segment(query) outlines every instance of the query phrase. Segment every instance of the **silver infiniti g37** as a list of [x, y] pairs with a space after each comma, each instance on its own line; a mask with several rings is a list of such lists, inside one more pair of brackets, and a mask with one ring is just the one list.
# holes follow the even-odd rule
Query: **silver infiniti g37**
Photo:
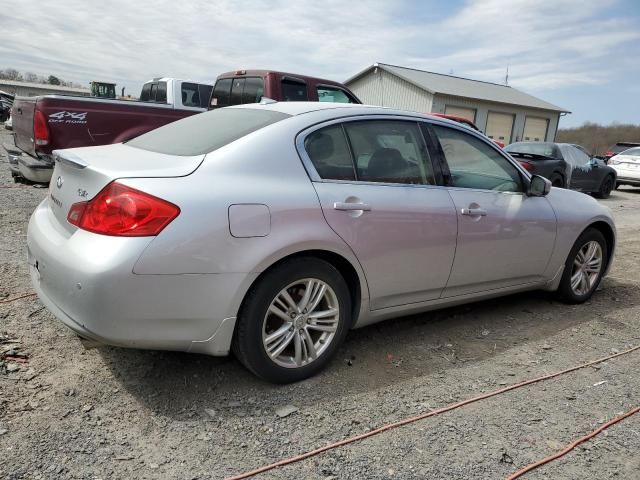
[[246, 105], [209, 111], [165, 126], [123, 144], [58, 151], [49, 194], [32, 215], [28, 233], [28, 256], [33, 284], [45, 306], [77, 334], [107, 344], [125, 347], [180, 350], [215, 355], [233, 353], [254, 373], [273, 382], [294, 382], [316, 373], [330, 361], [349, 329], [394, 317], [531, 289], [555, 290], [566, 302], [581, 303], [590, 298], [610, 266], [615, 244], [615, 227], [609, 210], [587, 195], [552, 187], [545, 178], [530, 175], [489, 139], [463, 126], [436, 117], [376, 107], [299, 102]]

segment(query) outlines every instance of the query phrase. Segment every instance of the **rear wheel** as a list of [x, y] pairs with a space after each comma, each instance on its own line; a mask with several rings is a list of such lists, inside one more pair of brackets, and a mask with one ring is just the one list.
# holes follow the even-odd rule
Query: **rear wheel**
[[326, 366], [345, 337], [350, 324], [351, 301], [349, 291], [345, 281], [337, 269], [323, 260], [308, 257], [289, 260], [267, 272], [249, 292], [240, 313], [233, 343], [233, 350], [237, 358], [252, 372], [268, 381], [279, 383], [289, 383], [312, 376]]
[[608, 249], [606, 241], [601, 232], [593, 228], [589, 228], [582, 233], [575, 243], [565, 263], [565, 267], [558, 291], [561, 298], [568, 303], [583, 303], [591, 297], [599, 284], [608, 262]]
[[612, 190], [616, 187], [614, 178], [609, 174], [602, 182], [598, 191], [594, 194], [596, 197], [604, 199], [609, 198]]
[[551, 181], [553, 187], [560, 188], [564, 188], [565, 184], [563, 176], [559, 174], [555, 173], [550, 176], [549, 180]]

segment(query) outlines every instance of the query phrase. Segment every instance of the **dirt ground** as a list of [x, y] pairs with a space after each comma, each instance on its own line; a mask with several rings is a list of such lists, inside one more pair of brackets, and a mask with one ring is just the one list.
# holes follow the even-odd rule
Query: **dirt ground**
[[[352, 332], [329, 369], [308, 381], [280, 387], [259, 381], [232, 358], [217, 358], [169, 352], [136, 351], [105, 347], [87, 349], [33, 297], [0, 306], [0, 353], [26, 355], [26, 364], [0, 360], [0, 479], [74, 478], [91, 479], [123, 478], [220, 479], [422, 412], [640, 345], [640, 216], [640, 189], [623, 188], [604, 201], [614, 212], [620, 232], [614, 267], [590, 303], [573, 307], [556, 302], [551, 294], [536, 292], [393, 320]], [[267, 479], [503, 479], [524, 465], [549, 455], [610, 419], [640, 404], [640, 350], [609, 361], [414, 423], [255, 477]], [[640, 479], [640, 413], [621, 422], [559, 460], [526, 475], [525, 479]], [[0, 300], [32, 291], [25, 259], [25, 239], [29, 215], [48, 190], [22, 186], [0, 189]], [[0, 161], [0, 187], [13, 186], [4, 157]], [[275, 411], [289, 404], [298, 410], [282, 419]], [[8, 134], [2, 129], [0, 139], [7, 142]]]

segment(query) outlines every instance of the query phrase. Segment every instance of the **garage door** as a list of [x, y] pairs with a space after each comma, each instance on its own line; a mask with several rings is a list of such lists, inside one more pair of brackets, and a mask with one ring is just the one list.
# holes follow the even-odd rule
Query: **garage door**
[[547, 119], [535, 117], [526, 117], [523, 138], [524, 141], [538, 141], [542, 142], [545, 141], [549, 120]]
[[514, 115], [494, 112], [489, 112], [485, 132], [488, 137], [503, 142], [507, 144], [511, 143], [511, 138], [514, 121]]
[[445, 114], [464, 118], [472, 122], [475, 122], [476, 109], [468, 108], [446, 105], [445, 108]]

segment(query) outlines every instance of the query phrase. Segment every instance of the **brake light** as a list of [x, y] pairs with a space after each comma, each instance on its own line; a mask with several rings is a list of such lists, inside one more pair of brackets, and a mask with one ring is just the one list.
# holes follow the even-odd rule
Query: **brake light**
[[49, 144], [50, 140], [50, 133], [46, 118], [43, 112], [37, 109], [34, 113], [34, 141], [36, 146], [45, 146]]
[[111, 182], [92, 199], [88, 201], [76, 203], [71, 206], [67, 218], [68, 222], [84, 230], [104, 235], [132, 237], [157, 235], [174, 219], [179, 215], [180, 209], [175, 205], [159, 198], [116, 182]]
[[615, 155], [615, 153], [611, 151], [606, 151], [608, 152], [605, 152], [604, 156], [607, 157], [611, 157]]
[[534, 165], [526, 161], [519, 161], [520, 165], [524, 168], [529, 172], [533, 172], [535, 169]]

